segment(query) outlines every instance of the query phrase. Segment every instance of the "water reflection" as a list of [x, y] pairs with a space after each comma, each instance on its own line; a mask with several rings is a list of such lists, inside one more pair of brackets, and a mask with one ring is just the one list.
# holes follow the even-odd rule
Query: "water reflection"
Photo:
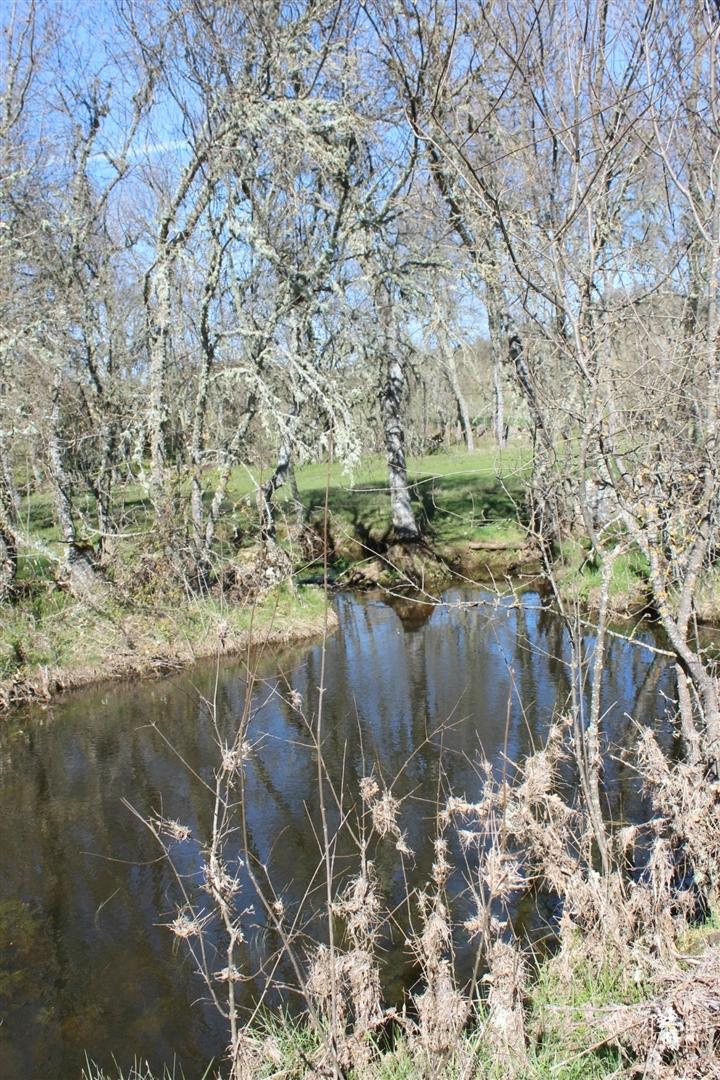
[[[188, 825], [196, 837], [208, 836], [210, 808], [206, 790], [169, 749], [163, 735], [200, 778], [209, 776], [217, 755], [205, 699], [217, 692], [219, 723], [232, 730], [244, 707], [243, 665], [202, 666], [163, 682], [106, 688], [65, 699], [48, 710], [14, 717], [0, 728], [0, 1078], [79, 1077], [85, 1051], [107, 1066], [114, 1055], [125, 1068], [137, 1054], [156, 1066], [177, 1057], [190, 1077], [224, 1048], [224, 1034], [187, 957], [163, 924], [174, 912], [175, 884], [152, 839], [122, 803], [124, 797], [145, 814], [159, 811]], [[431, 805], [443, 790], [474, 799], [479, 791], [477, 763], [482, 752], [499, 767], [541, 744], [552, 716], [568, 704], [567, 642], [561, 623], [543, 610], [535, 594], [494, 606], [482, 590], [453, 590], [436, 606], [417, 613], [405, 605], [395, 610], [380, 597], [339, 596], [340, 630], [329, 640], [325, 667], [324, 752], [333, 784], [352, 803], [359, 779], [374, 768], [406, 802], [402, 823], [417, 859], [407, 872], [422, 882], [430, 870]], [[263, 680], [254, 693], [251, 737], [254, 749], [246, 780], [251, 849], [267, 868], [290, 911], [304, 899], [308, 916], [317, 898], [311, 884], [319, 861], [317, 769], [306, 722], [288, 699], [289, 689], [302, 696], [307, 717], [317, 710], [321, 655], [318, 644], [269, 656], [259, 663]], [[663, 695], [672, 693], [671, 671], [651, 653], [610, 638], [603, 685], [604, 731], [612, 747], [632, 744], [629, 714], [645, 722], [663, 714]], [[623, 818], [641, 812], [631, 771], [613, 754], [606, 763], [606, 793], [613, 815]], [[395, 852], [386, 844], [373, 853], [386, 898], [397, 901], [403, 888]], [[275, 944], [259, 913], [245, 946], [244, 969], [254, 972]], [[400, 937], [388, 945], [385, 978], [392, 993], [413, 977]], [[184, 873], [197, 869], [192, 847], [178, 851]], [[248, 1001], [260, 991], [260, 977], [246, 985]]]

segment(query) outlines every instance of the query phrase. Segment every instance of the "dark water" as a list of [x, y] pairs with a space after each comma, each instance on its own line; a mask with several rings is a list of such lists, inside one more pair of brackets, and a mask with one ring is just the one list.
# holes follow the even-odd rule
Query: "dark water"
[[[164, 924], [175, 914], [176, 884], [153, 839], [121, 801], [125, 798], [146, 815], [161, 810], [204, 838], [209, 829], [210, 800], [203, 784], [218, 758], [203, 697], [213, 697], [217, 670], [208, 664], [161, 682], [113, 686], [63, 699], [48, 709], [14, 716], [0, 725], [0, 1080], [64, 1080], [80, 1076], [86, 1052], [100, 1064], [128, 1066], [137, 1054], [155, 1066], [178, 1059], [190, 1079], [199, 1076], [210, 1058], [223, 1052], [224, 1032], [184, 951]], [[406, 604], [396, 610], [378, 598], [341, 596], [337, 601], [341, 629], [329, 640], [325, 665], [324, 750], [331, 777], [351, 804], [360, 778], [374, 769], [404, 798], [401, 824], [417, 857], [408, 870], [415, 883], [428, 879], [432, 806], [443, 790], [475, 799], [481, 790], [477, 764], [482, 753], [501, 768], [504, 754], [517, 759], [542, 742], [550, 719], [568, 700], [567, 644], [560, 622], [541, 609], [537, 595], [526, 594], [520, 607], [487, 605], [487, 595], [478, 589], [449, 592], [444, 606], [426, 609]], [[317, 709], [321, 648], [316, 644], [267, 656], [258, 663], [264, 680], [254, 692], [247, 802], [250, 846], [294, 913], [319, 866], [317, 769], [305, 722], [286, 700], [288, 687], [302, 695], [307, 716]], [[647, 723], [662, 718], [673, 681], [663, 659], [611, 638], [604, 671], [605, 730], [614, 750], [632, 745], [633, 727], [626, 715]], [[631, 770], [612, 755], [606, 765], [607, 799], [613, 815], [629, 819], [642, 811]], [[230, 731], [244, 708], [244, 667], [231, 661], [219, 669], [216, 698], [220, 725]], [[250, 915], [241, 966], [253, 973], [276, 944], [258, 911]], [[390, 995], [414, 978], [400, 934], [388, 941], [384, 975]], [[390, 901], [401, 895], [400, 862], [387, 842], [373, 853], [381, 883]], [[181, 872], [191, 875], [198, 868], [192, 843], [177, 848]], [[259, 975], [244, 986], [248, 1004], [263, 986]], [[309, 918], [320, 898], [312, 887], [303, 905]]]

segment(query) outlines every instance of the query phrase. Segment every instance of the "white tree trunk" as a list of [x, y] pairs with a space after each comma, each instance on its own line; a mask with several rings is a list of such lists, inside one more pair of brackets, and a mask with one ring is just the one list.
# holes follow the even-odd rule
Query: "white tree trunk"
[[18, 524], [18, 499], [11, 467], [4, 438], [0, 435], [0, 600], [4, 599], [12, 589], [17, 573], [17, 548], [16, 531]]
[[420, 536], [412, 508], [408, 486], [404, 441], [404, 433], [401, 416], [401, 404], [405, 381], [402, 368], [398, 360], [390, 359], [387, 364], [385, 381], [381, 394], [381, 407], [388, 466], [393, 532], [399, 540], [417, 540]]
[[160, 253], [155, 269], [154, 286], [146, 288], [146, 303], [149, 328], [149, 395], [148, 422], [150, 449], [150, 467], [149, 490], [156, 507], [162, 506], [165, 487], [165, 468], [167, 452], [168, 407], [167, 402], [167, 376], [171, 310], [170, 295], [170, 278], [167, 253]]
[[259, 489], [259, 507], [261, 518], [261, 532], [263, 540], [274, 542], [276, 535], [276, 525], [274, 515], [273, 498], [275, 491], [286, 483], [291, 467], [291, 450], [289, 441], [285, 441], [280, 447], [276, 467], [272, 475]]
[[72, 590], [81, 596], [94, 590], [98, 582], [94, 561], [90, 549], [80, 543], [75, 524], [70, 493], [70, 483], [65, 469], [60, 438], [60, 396], [61, 374], [59, 369], [54, 380], [48, 439], [48, 464], [53, 491], [56, 514], [66, 549], [65, 564]]

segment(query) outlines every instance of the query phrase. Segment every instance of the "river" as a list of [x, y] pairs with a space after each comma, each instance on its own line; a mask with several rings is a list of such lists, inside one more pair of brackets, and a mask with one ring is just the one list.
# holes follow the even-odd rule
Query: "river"
[[[212, 806], [206, 786], [218, 758], [207, 700], [215, 700], [220, 729], [231, 732], [244, 708], [245, 661], [203, 664], [161, 681], [109, 685], [60, 698], [49, 707], [12, 714], [0, 727], [0, 1079], [79, 1079], [86, 1053], [102, 1065], [128, 1067], [137, 1055], [157, 1067], [177, 1061], [191, 1079], [224, 1050], [225, 1034], [184, 949], [166, 925], [175, 916], [176, 882], [153, 837], [125, 803], [147, 816], [161, 812], [187, 825], [195, 838], [207, 836]], [[439, 605], [391, 604], [379, 597], [345, 594], [336, 598], [340, 629], [327, 640], [323, 709], [324, 753], [329, 778], [350, 806], [361, 777], [373, 771], [403, 800], [401, 824], [416, 858], [405, 862], [411, 885], [428, 880], [433, 805], [448, 792], [476, 799], [480, 789], [479, 761], [484, 754], [498, 769], [541, 745], [553, 714], [565, 707], [568, 694], [567, 643], [560, 619], [544, 610], [535, 592], [494, 603], [489, 593], [476, 588], [450, 590]], [[317, 642], [258, 657], [249, 734], [246, 805], [251, 847], [291, 913], [304, 898], [309, 930], [320, 898], [314, 889], [319, 858], [317, 765], [305, 718], [317, 715], [322, 647]], [[670, 736], [663, 718], [674, 681], [665, 660], [645, 649], [611, 637], [603, 675], [604, 733], [614, 752], [606, 757], [605, 787], [609, 810], [617, 820], [635, 818], [644, 811], [630, 764], [621, 764], [622, 750], [632, 747], [634, 721], [656, 724], [669, 748]], [[415, 978], [400, 932], [385, 942], [383, 977], [391, 1000]], [[276, 945], [256, 904], [240, 959], [245, 973], [256, 973]], [[396, 903], [404, 889], [398, 855], [386, 841], [373, 852], [379, 879], [388, 900]], [[191, 876], [197, 869], [197, 849], [189, 842], [174, 846], [180, 872]], [[257, 998], [263, 982], [259, 975], [240, 985], [247, 1005]], [[301, 712], [291, 704], [295, 693], [304, 701]], [[343, 868], [344, 841], [338, 846], [338, 867]]]

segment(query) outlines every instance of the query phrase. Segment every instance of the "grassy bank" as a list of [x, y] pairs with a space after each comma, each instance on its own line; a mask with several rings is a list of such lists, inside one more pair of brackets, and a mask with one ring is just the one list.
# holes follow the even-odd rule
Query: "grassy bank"
[[[323, 590], [309, 586], [284, 586], [251, 607], [233, 605], [216, 596], [187, 596], [180, 602], [164, 604], [126, 602], [109, 595], [96, 602], [76, 599], [65, 590], [50, 589], [26, 602], [7, 608], [0, 636], [0, 709], [33, 701], [44, 701], [59, 692], [113, 679], [146, 677], [168, 673], [203, 657], [237, 654], [252, 646], [284, 644], [322, 634], [326, 618]], [[336, 624], [333, 610], [327, 612], [329, 629]]]
[[[415, 512], [430, 540], [439, 544], [521, 537], [515, 524], [523, 512], [524, 489], [530, 462], [530, 448], [521, 442], [500, 452], [494, 444], [487, 444], [470, 454], [461, 449], [408, 459], [408, 472]], [[296, 470], [298, 488], [309, 517], [314, 521], [323, 513], [327, 488], [328, 508], [338, 530], [355, 538], [368, 536], [378, 541], [389, 533], [390, 517], [386, 462], [382, 454], [365, 458], [350, 473], [338, 462], [309, 464]], [[266, 469], [235, 467], [228, 485], [221, 521], [221, 533], [230, 529], [254, 531], [257, 525], [255, 498], [256, 485], [267, 479]], [[116, 487], [114, 513], [119, 528], [126, 534], [152, 529], [154, 523], [145, 489], [135, 483]], [[59, 533], [53, 519], [53, 509], [49, 494], [41, 491], [22, 500], [19, 517], [28, 534], [47, 544], [52, 552], [60, 552]], [[275, 500], [281, 518], [294, 516], [289, 487], [279, 488]], [[95, 508], [92, 496], [84, 494], [75, 499], [76, 512], [91, 523]], [[206, 471], [207, 502], [211, 500], [215, 479], [213, 470]], [[188, 493], [181, 484], [175, 491], [186, 502]], [[131, 549], [133, 537], [124, 541]]]
[[[592, 612], [599, 608], [602, 583], [601, 571], [588, 544], [577, 542], [566, 542], [557, 556], [555, 567], [556, 580], [562, 596], [571, 603], [577, 603], [583, 609]], [[646, 607], [648, 598], [648, 576], [647, 563], [639, 552], [635, 550], [618, 554], [612, 564], [609, 588], [609, 609], [620, 616], [633, 615]]]
[[[117, 527], [108, 594], [79, 602], [60, 579], [63, 553], [48, 492], [35, 493], [24, 500], [19, 512], [29, 544], [21, 549], [15, 599], [3, 606], [0, 633], [0, 707], [108, 677], [137, 676], [166, 671], [209, 653], [237, 651], [252, 641], [287, 641], [312, 635], [322, 622], [322, 599], [309, 589], [288, 587], [249, 606], [237, 590], [229, 598], [217, 582], [201, 593], [167, 578], [147, 495], [139, 485], [118, 486], [114, 510]], [[385, 458], [368, 457], [350, 474], [338, 464], [311, 464], [297, 469], [297, 485], [315, 546], [299, 543], [294, 502], [286, 485], [276, 495], [279, 542], [299, 583], [319, 580], [325, 508], [327, 502], [331, 573], [338, 586], [419, 585], [435, 594], [452, 581], [500, 580], [520, 574], [529, 582], [541, 581], [539, 555], [528, 540], [525, 496], [530, 467], [530, 448], [520, 442], [501, 452], [490, 442], [469, 455], [461, 449], [408, 460], [413, 505], [427, 544], [409, 550], [392, 542]], [[218, 577], [252, 561], [257, 545], [256, 485], [264, 480], [263, 470], [234, 469], [218, 524], [216, 551]], [[567, 600], [591, 613], [598, 606], [602, 577], [586, 542], [565, 542], [554, 567], [558, 589]], [[634, 551], [621, 553], [612, 566], [610, 609], [621, 616], [641, 611], [648, 601], [647, 570], [641, 557]], [[709, 572], [699, 585], [698, 617], [714, 623], [720, 608], [720, 576]], [[93, 539], [94, 507], [90, 496], [77, 496], [75, 509], [88, 541]], [[186, 543], [188, 491], [177, 489], [178, 544]], [[214, 477], [211, 470], [206, 477], [207, 499], [212, 495]]]
[[[415, 981], [394, 1006], [384, 1001], [383, 988], [388, 972], [383, 928], [395, 925], [398, 904], [387, 897], [375, 869], [377, 860], [393, 860], [399, 875], [412, 855], [402, 831], [402, 804], [374, 773], [361, 779], [357, 800], [341, 799], [342, 817], [359, 849], [350, 878], [325, 866], [328, 899], [324, 914], [338, 932], [331, 947], [297, 933], [297, 911], [287, 912], [275, 887], [261, 903], [288, 954], [298, 958], [305, 1016], [294, 1021], [279, 1010], [249, 1020], [227, 991], [230, 1046], [227, 1058], [213, 1062], [207, 1075], [237, 1080], [306, 1080], [313, 1076], [366, 1080], [596, 1080], [619, 1076], [659, 1080], [716, 1080], [720, 1034], [720, 938], [717, 913], [720, 822], [716, 786], [709, 782], [703, 764], [671, 765], [650, 728], [640, 730], [632, 759], [648, 799], [648, 817], [636, 826], [595, 825], [581, 789], [566, 786], [566, 770], [574, 758], [572, 715], [555, 719], [543, 747], [512, 766], [512, 777], [481, 766], [475, 802], [448, 793], [435, 804], [433, 860], [422, 888], [408, 888], [402, 903], [413, 915], [400, 929], [407, 952], [415, 961]], [[230, 861], [214, 892], [201, 887], [195, 900], [180, 894], [174, 932], [185, 941], [189, 935], [230, 956], [248, 899], [234, 887]], [[533, 908], [541, 897], [551, 898], [555, 915], [546, 919], [547, 939], [541, 951], [532, 952], [516, 921], [520, 895]], [[214, 806], [227, 807], [244, 765], [241, 755], [222, 771]], [[209, 894], [219, 911], [235, 918], [207, 931]], [[599, 873], [594, 845], [600, 835], [609, 840], [607, 864]], [[229, 851], [217, 829], [203, 859]], [[87, 1069], [87, 1080], [115, 1080], [123, 1074]], [[458, 961], [463, 948], [474, 958], [471, 977]], [[265, 987], [287, 997], [287, 983], [275, 984], [273, 970]], [[219, 976], [215, 967], [201, 974], [214, 993]], [[132, 1080], [153, 1075], [138, 1065]], [[175, 855], [164, 842], [162, 848], [172, 865]], [[242, 746], [245, 733], [241, 728], [233, 746]], [[233, 985], [244, 975], [233, 965]], [[172, 831], [177, 821], [157, 825]]]
[[[464, 545], [472, 541], [513, 540], [522, 541], [522, 534], [517, 525], [518, 516], [523, 514], [524, 489], [529, 467], [529, 449], [521, 443], [500, 451], [493, 445], [487, 445], [470, 454], [463, 450], [410, 459], [408, 465], [413, 504], [417, 518], [429, 540], [436, 545]], [[336, 464], [329, 472], [324, 465], [313, 465], [298, 471], [298, 488], [312, 518], [322, 513], [328, 483], [328, 506], [337, 530], [353, 539], [366, 536], [375, 541], [388, 537], [390, 521], [386, 463], [378, 456], [364, 460], [350, 478]]]

